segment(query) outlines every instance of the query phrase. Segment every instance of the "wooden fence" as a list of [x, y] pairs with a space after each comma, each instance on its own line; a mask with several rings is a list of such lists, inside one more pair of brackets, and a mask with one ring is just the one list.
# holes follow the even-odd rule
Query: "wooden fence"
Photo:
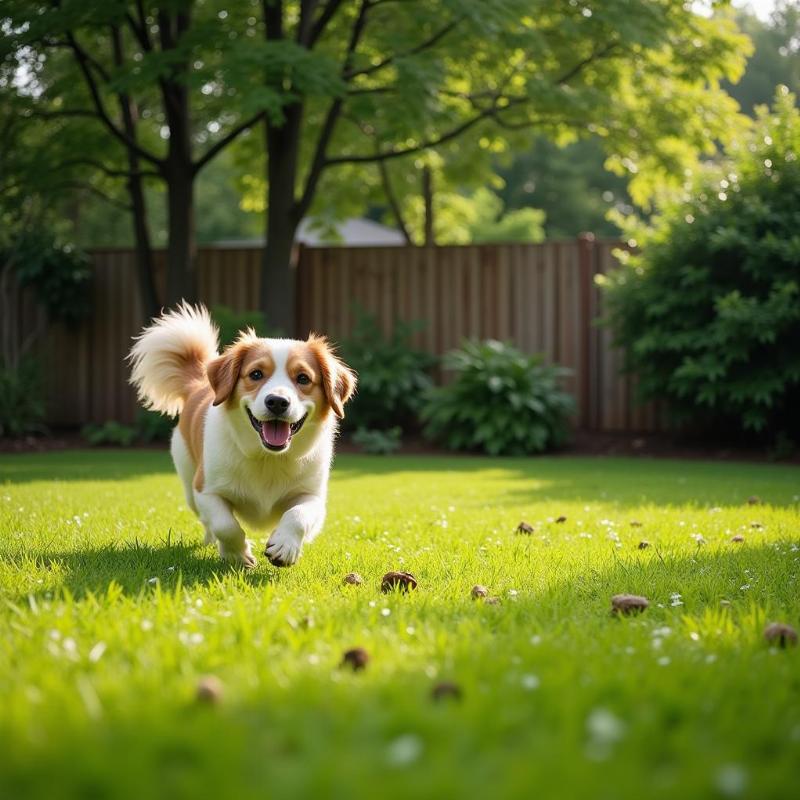
[[[537, 353], [572, 370], [565, 387], [577, 398], [576, 426], [593, 431], [651, 431], [659, 426], [655, 409], [635, 404], [633, 379], [620, 375], [621, 355], [612, 345], [610, 333], [592, 323], [602, 312], [601, 298], [593, 276], [607, 272], [614, 264], [613, 251], [620, 243], [585, 238], [534, 245], [522, 244], [432, 247], [300, 248], [297, 269], [297, 335], [303, 337], [312, 329], [340, 340], [351, 331], [357, 307], [376, 314], [385, 332], [398, 320], [423, 322], [415, 343], [436, 355], [447, 351], [469, 337], [508, 339], [526, 352]], [[124, 358], [141, 324], [133, 251], [116, 249], [94, 251], [93, 315], [73, 331], [56, 324], [48, 329], [42, 351], [48, 395], [48, 422], [54, 426], [73, 426], [112, 419], [128, 423], [135, 418], [136, 404]], [[198, 294], [208, 306], [226, 305], [238, 311], [252, 310], [259, 295], [260, 249], [200, 249], [198, 259]], [[22, 332], [30, 328], [37, 313], [20, 301], [14, 326]]]

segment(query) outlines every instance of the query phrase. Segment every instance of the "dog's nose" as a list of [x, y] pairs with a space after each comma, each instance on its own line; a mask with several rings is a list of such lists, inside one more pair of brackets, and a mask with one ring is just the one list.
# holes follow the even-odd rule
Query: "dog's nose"
[[276, 415], [281, 415], [286, 412], [290, 404], [290, 401], [282, 396], [274, 394], [269, 394], [265, 400], [265, 404], [268, 411]]

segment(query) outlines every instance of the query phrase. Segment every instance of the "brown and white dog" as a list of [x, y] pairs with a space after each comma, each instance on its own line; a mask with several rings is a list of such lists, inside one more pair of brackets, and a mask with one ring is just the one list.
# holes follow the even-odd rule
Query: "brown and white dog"
[[172, 435], [171, 453], [190, 508], [198, 515], [205, 529], [207, 545], [216, 542], [223, 559], [251, 568], [256, 562], [240, 522], [259, 529], [275, 526], [264, 553], [274, 565], [287, 566], [296, 563], [304, 543], [318, 535], [325, 518], [328, 479], [338, 418], [343, 417], [343, 406], [353, 393], [356, 382], [354, 373], [334, 355], [326, 339], [312, 334], [307, 341], [259, 338], [249, 329], [218, 356], [218, 332], [204, 307], [185, 304], [161, 316], [138, 337], [128, 357], [132, 364], [132, 381], [144, 406], [180, 419]]

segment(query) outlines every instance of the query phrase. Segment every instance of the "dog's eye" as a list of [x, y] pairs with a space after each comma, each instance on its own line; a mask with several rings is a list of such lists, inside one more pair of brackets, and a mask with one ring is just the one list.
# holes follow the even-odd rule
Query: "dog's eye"
[[254, 381], [260, 381], [263, 377], [263, 372], [257, 369], [253, 370], [249, 373], [249, 378]]
[[311, 382], [311, 378], [305, 373], [301, 373], [296, 377], [296, 382], [300, 385], [309, 385]]

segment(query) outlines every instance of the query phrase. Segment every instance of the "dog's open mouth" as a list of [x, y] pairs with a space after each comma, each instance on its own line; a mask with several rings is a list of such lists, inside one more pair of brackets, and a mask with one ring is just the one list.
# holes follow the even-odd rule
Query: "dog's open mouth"
[[276, 418], [262, 421], [255, 418], [248, 408], [246, 408], [252, 426], [258, 432], [263, 445], [267, 449], [278, 452], [287, 449], [293, 435], [301, 429], [308, 415], [304, 416], [296, 422], [292, 423], [288, 421]]

